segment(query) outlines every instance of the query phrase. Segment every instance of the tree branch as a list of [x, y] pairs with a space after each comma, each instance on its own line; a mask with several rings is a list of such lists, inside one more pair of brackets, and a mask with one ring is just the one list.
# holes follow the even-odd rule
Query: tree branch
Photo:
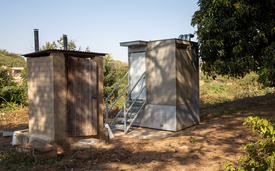
[[263, 64], [261, 60], [259, 59], [258, 54], [257, 56], [255, 52], [257, 52], [255, 51], [253, 52], [252, 52], [254, 59], [258, 62], [259, 66], [263, 66]]
[[275, 9], [275, 7], [273, 3], [271, 2], [273, 9]]
[[275, 16], [275, 14], [270, 13], [268, 12], [264, 9], [261, 9], [269, 15]]

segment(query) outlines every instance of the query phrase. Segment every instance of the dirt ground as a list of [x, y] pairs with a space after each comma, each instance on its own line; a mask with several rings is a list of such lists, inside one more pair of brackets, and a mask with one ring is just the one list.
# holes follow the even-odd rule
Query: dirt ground
[[[116, 138], [106, 141], [106, 143], [83, 150], [68, 151], [58, 154], [58, 160], [52, 164], [38, 164], [28, 169], [37, 170], [68, 170], [72, 171], [79, 170], [141, 170], [176, 170], [186, 171], [195, 170], [204, 171], [226, 170], [222, 165], [225, 161], [231, 161], [236, 165], [238, 157], [242, 155], [243, 151], [239, 149], [243, 144], [257, 141], [259, 138], [258, 134], [252, 133], [251, 129], [243, 125], [244, 119], [251, 115], [257, 115], [264, 118], [271, 118], [275, 113], [275, 94], [270, 94], [263, 96], [243, 99], [225, 103], [200, 109], [201, 117], [201, 124], [174, 133], [171, 137], [159, 139], [136, 139]], [[2, 137], [2, 133], [6, 128], [0, 129], [0, 142], [1, 146], [10, 146], [11, 137]], [[9, 130], [17, 130], [20, 128], [16, 127], [10, 127]], [[17, 125], [21, 128], [28, 126], [26, 124]], [[18, 165], [15, 164], [11, 167], [17, 169]], [[4, 168], [0, 164], [0, 170]], [[180, 146], [182, 150], [178, 150]]]

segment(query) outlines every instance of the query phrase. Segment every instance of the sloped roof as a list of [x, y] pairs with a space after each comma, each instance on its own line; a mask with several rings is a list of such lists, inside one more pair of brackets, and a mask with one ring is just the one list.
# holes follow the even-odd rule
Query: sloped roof
[[49, 56], [51, 52], [52, 53], [61, 53], [69, 55], [71, 55], [82, 58], [83, 56], [83, 58], [98, 56], [102, 56], [102, 57], [106, 55], [107, 53], [88, 52], [81, 51], [65, 50], [52, 49], [49, 49], [41, 51], [25, 54], [21, 55], [21, 56], [33, 58], [31, 57], [38, 57]]

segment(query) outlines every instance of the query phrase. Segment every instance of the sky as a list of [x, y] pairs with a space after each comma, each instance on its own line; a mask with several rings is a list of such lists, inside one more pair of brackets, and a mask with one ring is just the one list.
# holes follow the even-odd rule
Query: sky
[[[127, 47], [121, 47], [120, 42], [140, 40], [149, 41], [165, 39], [176, 38], [181, 34], [195, 33], [196, 27], [191, 26], [191, 20], [193, 13], [199, 9], [196, 0], [73, 0], [49, 0], [45, 1], [33, 0], [0, 0], [0, 49], [5, 49], [10, 52], [24, 54], [34, 52], [34, 29], [39, 29], [39, 46], [45, 45], [47, 42], [51, 42], [60, 38], [65, 33], [70, 40], [74, 40], [77, 46], [84, 51], [88, 45], [91, 52], [108, 53], [116, 60], [124, 62], [128, 61]], [[197, 41], [196, 36], [191, 41]]]

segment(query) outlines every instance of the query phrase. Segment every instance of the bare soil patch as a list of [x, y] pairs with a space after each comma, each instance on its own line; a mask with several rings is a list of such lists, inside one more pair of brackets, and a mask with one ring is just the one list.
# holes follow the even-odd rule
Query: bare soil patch
[[[257, 115], [263, 118], [269, 118], [274, 115], [275, 107], [275, 94], [270, 94], [263, 96], [243, 99], [212, 106], [201, 108], [201, 122], [200, 124], [175, 133], [171, 137], [159, 139], [149, 139], [145, 140], [121, 138], [116, 138], [106, 141], [106, 143], [84, 150], [68, 151], [58, 154], [58, 160], [52, 164], [39, 164], [31, 167], [30, 169], [37, 170], [100, 170], [184, 170], [188, 171], [193, 170], [207, 171], [226, 170], [222, 165], [225, 161], [230, 161], [236, 164], [238, 158], [242, 155], [243, 151], [239, 149], [242, 145], [251, 142], [256, 142], [259, 138], [258, 134], [252, 133], [251, 129], [242, 125], [245, 119], [251, 115]], [[3, 137], [0, 133], [0, 140], [1, 146], [10, 146], [11, 137]], [[13, 127], [14, 130], [20, 129], [17, 127]], [[14, 164], [13, 169], [19, 166]], [[185, 146], [189, 147], [187, 152]], [[180, 148], [185, 150], [179, 150]], [[3, 169], [1, 165], [0, 169]]]

